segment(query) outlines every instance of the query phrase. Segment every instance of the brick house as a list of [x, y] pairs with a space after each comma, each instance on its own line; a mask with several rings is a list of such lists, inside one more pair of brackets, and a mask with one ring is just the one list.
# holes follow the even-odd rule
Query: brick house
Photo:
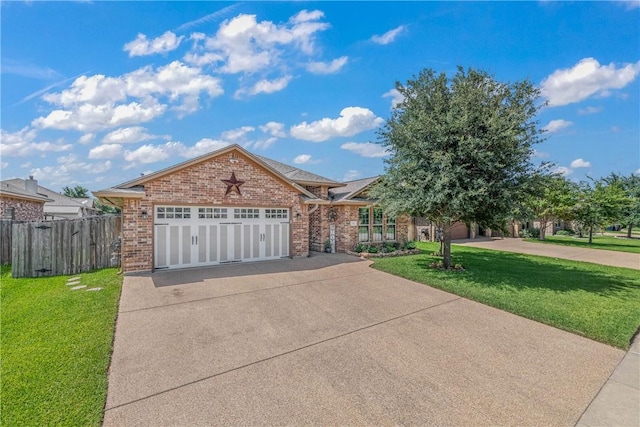
[[16, 220], [23, 221], [34, 221], [44, 219], [44, 203], [52, 201], [44, 195], [38, 193], [38, 188], [37, 181], [30, 176], [28, 180], [6, 180], [0, 181], [0, 219]]
[[333, 251], [343, 252], [354, 247], [359, 242], [405, 241], [412, 238], [411, 217], [390, 218], [367, 197], [367, 190], [378, 178], [371, 178], [344, 183], [340, 183], [249, 152], [236, 144], [104, 190], [92, 192], [102, 203], [122, 209], [122, 266], [124, 272], [147, 271], [169, 268], [179, 268], [294, 257], [308, 256], [311, 251], [323, 251], [328, 240]]

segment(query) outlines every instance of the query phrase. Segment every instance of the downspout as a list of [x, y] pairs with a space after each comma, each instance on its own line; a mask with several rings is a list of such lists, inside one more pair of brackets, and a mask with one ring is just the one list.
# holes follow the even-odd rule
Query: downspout
[[315, 204], [313, 208], [308, 211], [308, 215], [310, 215], [318, 209], [320, 205], [319, 204]]

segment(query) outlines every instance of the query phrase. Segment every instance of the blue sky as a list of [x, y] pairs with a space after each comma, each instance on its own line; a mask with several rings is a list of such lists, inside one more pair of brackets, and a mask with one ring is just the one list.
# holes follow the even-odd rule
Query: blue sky
[[376, 130], [389, 117], [395, 97], [394, 81], [405, 82], [425, 67], [452, 75], [457, 65], [484, 69], [503, 81], [529, 79], [537, 85], [550, 105], [539, 114], [540, 127], [547, 128], [547, 140], [536, 147], [536, 162], [551, 161], [572, 180], [603, 177], [611, 172], [640, 173], [640, 2], [277, 2], [273, 3], [169, 2], [1, 2], [1, 178], [36, 176], [42, 185], [55, 190], [78, 184], [96, 191], [236, 142], [251, 151], [336, 180], [358, 179], [383, 173], [385, 152], [376, 143]]

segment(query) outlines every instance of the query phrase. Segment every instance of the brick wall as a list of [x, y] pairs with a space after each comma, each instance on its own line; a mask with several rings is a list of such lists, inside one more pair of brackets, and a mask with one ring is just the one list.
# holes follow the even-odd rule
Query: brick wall
[[[152, 270], [153, 266], [153, 214], [155, 205], [181, 205], [279, 207], [291, 209], [290, 230], [292, 242], [291, 256], [307, 256], [309, 252], [309, 231], [308, 206], [302, 204], [298, 191], [266, 171], [241, 153], [233, 152], [235, 157], [233, 162], [228, 153], [145, 183], [145, 196], [142, 200], [127, 199], [123, 208], [123, 235], [122, 258], [123, 271], [127, 272]], [[225, 194], [227, 187], [221, 180], [230, 178], [233, 171], [237, 180], [246, 181], [240, 187], [241, 196], [235, 193]], [[149, 216], [143, 219], [141, 213], [145, 209]]]
[[13, 208], [15, 213], [14, 220], [27, 221], [42, 220], [44, 217], [44, 203], [9, 197], [2, 195], [0, 198], [0, 218], [4, 219], [8, 219], [8, 208]]
[[[361, 206], [342, 205], [338, 207], [338, 218], [336, 222], [336, 251], [343, 252], [346, 250], [353, 250], [358, 243], [358, 226], [352, 226], [350, 222], [355, 221], [357, 225], [358, 218], [358, 210]], [[411, 217], [407, 215], [403, 215], [396, 218], [396, 241], [402, 243], [407, 242], [410, 238], [410, 227], [412, 226]]]

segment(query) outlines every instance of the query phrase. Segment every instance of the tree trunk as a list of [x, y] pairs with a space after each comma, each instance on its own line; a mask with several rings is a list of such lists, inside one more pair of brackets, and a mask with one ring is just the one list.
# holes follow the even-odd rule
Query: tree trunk
[[546, 235], [546, 233], [547, 221], [541, 219], [540, 224], [539, 240], [544, 240]]
[[593, 225], [591, 225], [589, 229], [589, 242], [588, 242], [590, 246], [592, 244], [593, 230]]
[[451, 268], [451, 225], [450, 221], [444, 221], [443, 226], [443, 249], [442, 253], [443, 257], [443, 268], [447, 269]]
[[627, 237], [630, 238], [632, 237], [632, 230], [633, 224], [631, 223], [629, 223], [627, 227]]

